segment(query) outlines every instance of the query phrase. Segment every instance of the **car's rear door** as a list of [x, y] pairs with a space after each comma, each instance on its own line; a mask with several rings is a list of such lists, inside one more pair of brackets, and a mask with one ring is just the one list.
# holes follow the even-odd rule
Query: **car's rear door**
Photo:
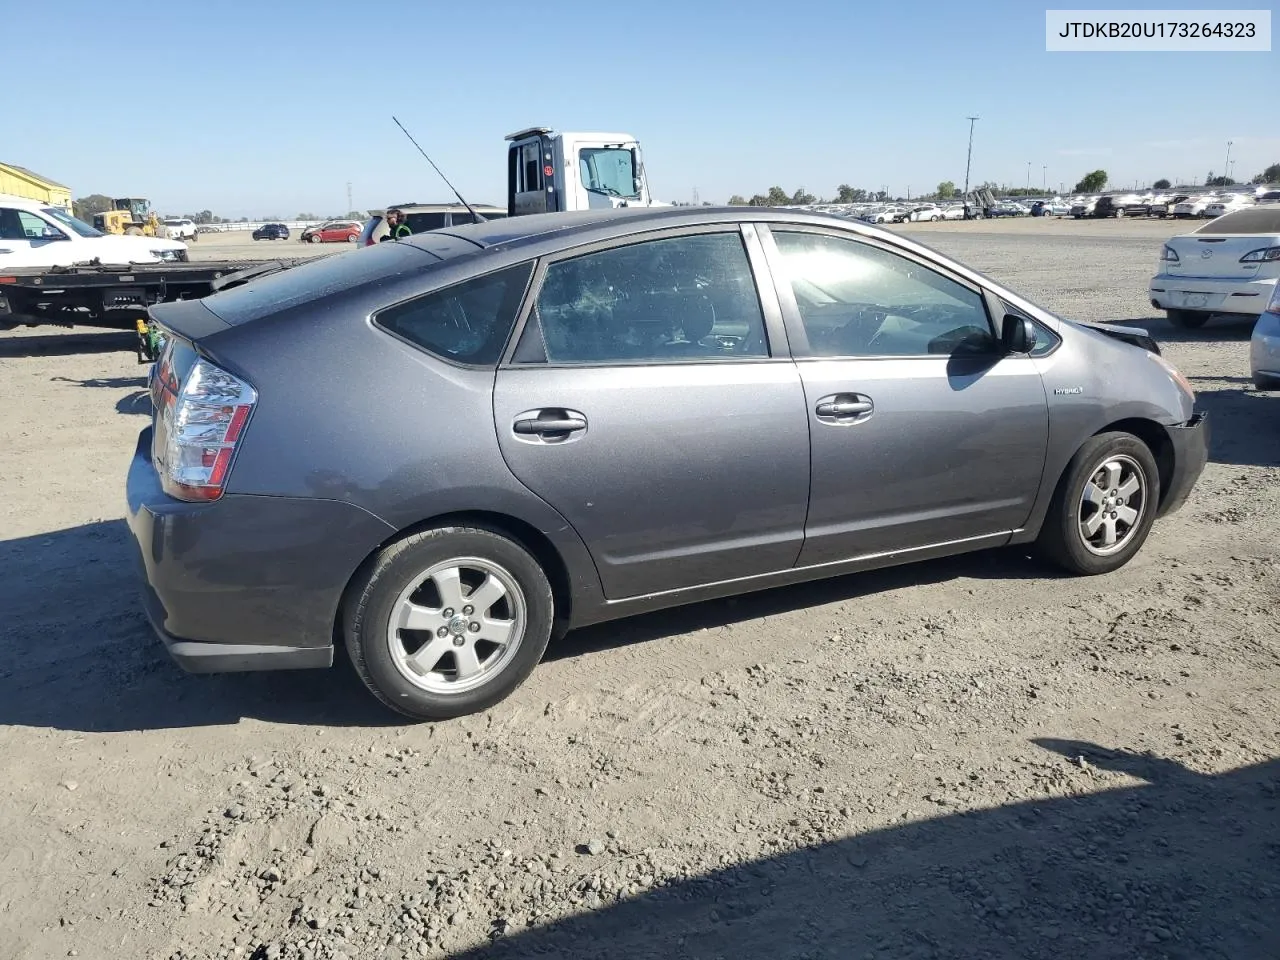
[[982, 289], [888, 243], [842, 231], [774, 226], [762, 234], [804, 389], [812, 452], [811, 495], [801, 566], [956, 543], [998, 542], [1027, 520], [1039, 489], [1047, 445], [1047, 398], [1033, 358], [1001, 353]]
[[513, 474], [566, 518], [590, 549], [608, 599], [621, 599], [792, 568], [801, 550], [809, 488], [809, 438], [802, 384], [788, 353], [775, 292], [755, 284], [761, 255], [755, 230], [723, 223], [714, 227], [666, 231], [579, 249], [541, 264], [519, 338], [495, 377], [494, 414], [501, 449]]

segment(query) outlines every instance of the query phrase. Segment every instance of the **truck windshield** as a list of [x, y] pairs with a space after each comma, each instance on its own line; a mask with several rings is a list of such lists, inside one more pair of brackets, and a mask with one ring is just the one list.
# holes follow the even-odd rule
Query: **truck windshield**
[[639, 193], [636, 187], [636, 175], [633, 152], [629, 149], [618, 147], [582, 148], [579, 155], [581, 179], [585, 189], [615, 197], [638, 199]]
[[74, 217], [69, 215], [59, 208], [41, 208], [43, 213], [82, 237], [98, 237], [105, 236], [102, 232]]

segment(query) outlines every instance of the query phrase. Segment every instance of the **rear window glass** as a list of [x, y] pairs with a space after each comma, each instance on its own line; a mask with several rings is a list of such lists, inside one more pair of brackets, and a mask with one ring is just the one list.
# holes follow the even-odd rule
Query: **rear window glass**
[[418, 270], [439, 261], [440, 257], [412, 245], [388, 243], [331, 257], [322, 257], [205, 298], [200, 302], [227, 324], [238, 325], [371, 282], [393, 278], [399, 274]]
[[445, 215], [442, 211], [434, 213], [410, 213], [405, 216], [405, 221], [411, 230], [415, 233], [438, 229], [445, 226]]
[[1280, 206], [1267, 205], [1237, 211], [1220, 217], [1198, 228], [1194, 233], [1212, 235], [1253, 235], [1280, 234]]
[[517, 316], [532, 270], [532, 261], [463, 282], [380, 311], [373, 318], [375, 324], [439, 357], [457, 363], [481, 365], [496, 364]]

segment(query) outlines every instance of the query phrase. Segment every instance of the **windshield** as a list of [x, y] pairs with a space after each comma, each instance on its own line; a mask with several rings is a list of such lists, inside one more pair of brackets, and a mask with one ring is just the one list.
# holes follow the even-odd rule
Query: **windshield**
[[617, 197], [636, 199], [640, 196], [636, 186], [635, 157], [630, 149], [619, 147], [601, 148], [582, 148], [579, 153], [581, 181], [587, 190]]
[[42, 208], [42, 212], [82, 237], [102, 237], [103, 233], [80, 220], [68, 214], [60, 208], [51, 207]]

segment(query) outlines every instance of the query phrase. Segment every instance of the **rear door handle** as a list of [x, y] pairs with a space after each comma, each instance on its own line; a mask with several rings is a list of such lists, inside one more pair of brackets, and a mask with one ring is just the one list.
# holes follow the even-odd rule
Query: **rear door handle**
[[514, 421], [512, 429], [518, 435], [544, 442], [561, 442], [570, 438], [575, 434], [586, 430], [588, 424], [584, 415], [577, 411], [560, 408], [551, 408], [520, 414]]

